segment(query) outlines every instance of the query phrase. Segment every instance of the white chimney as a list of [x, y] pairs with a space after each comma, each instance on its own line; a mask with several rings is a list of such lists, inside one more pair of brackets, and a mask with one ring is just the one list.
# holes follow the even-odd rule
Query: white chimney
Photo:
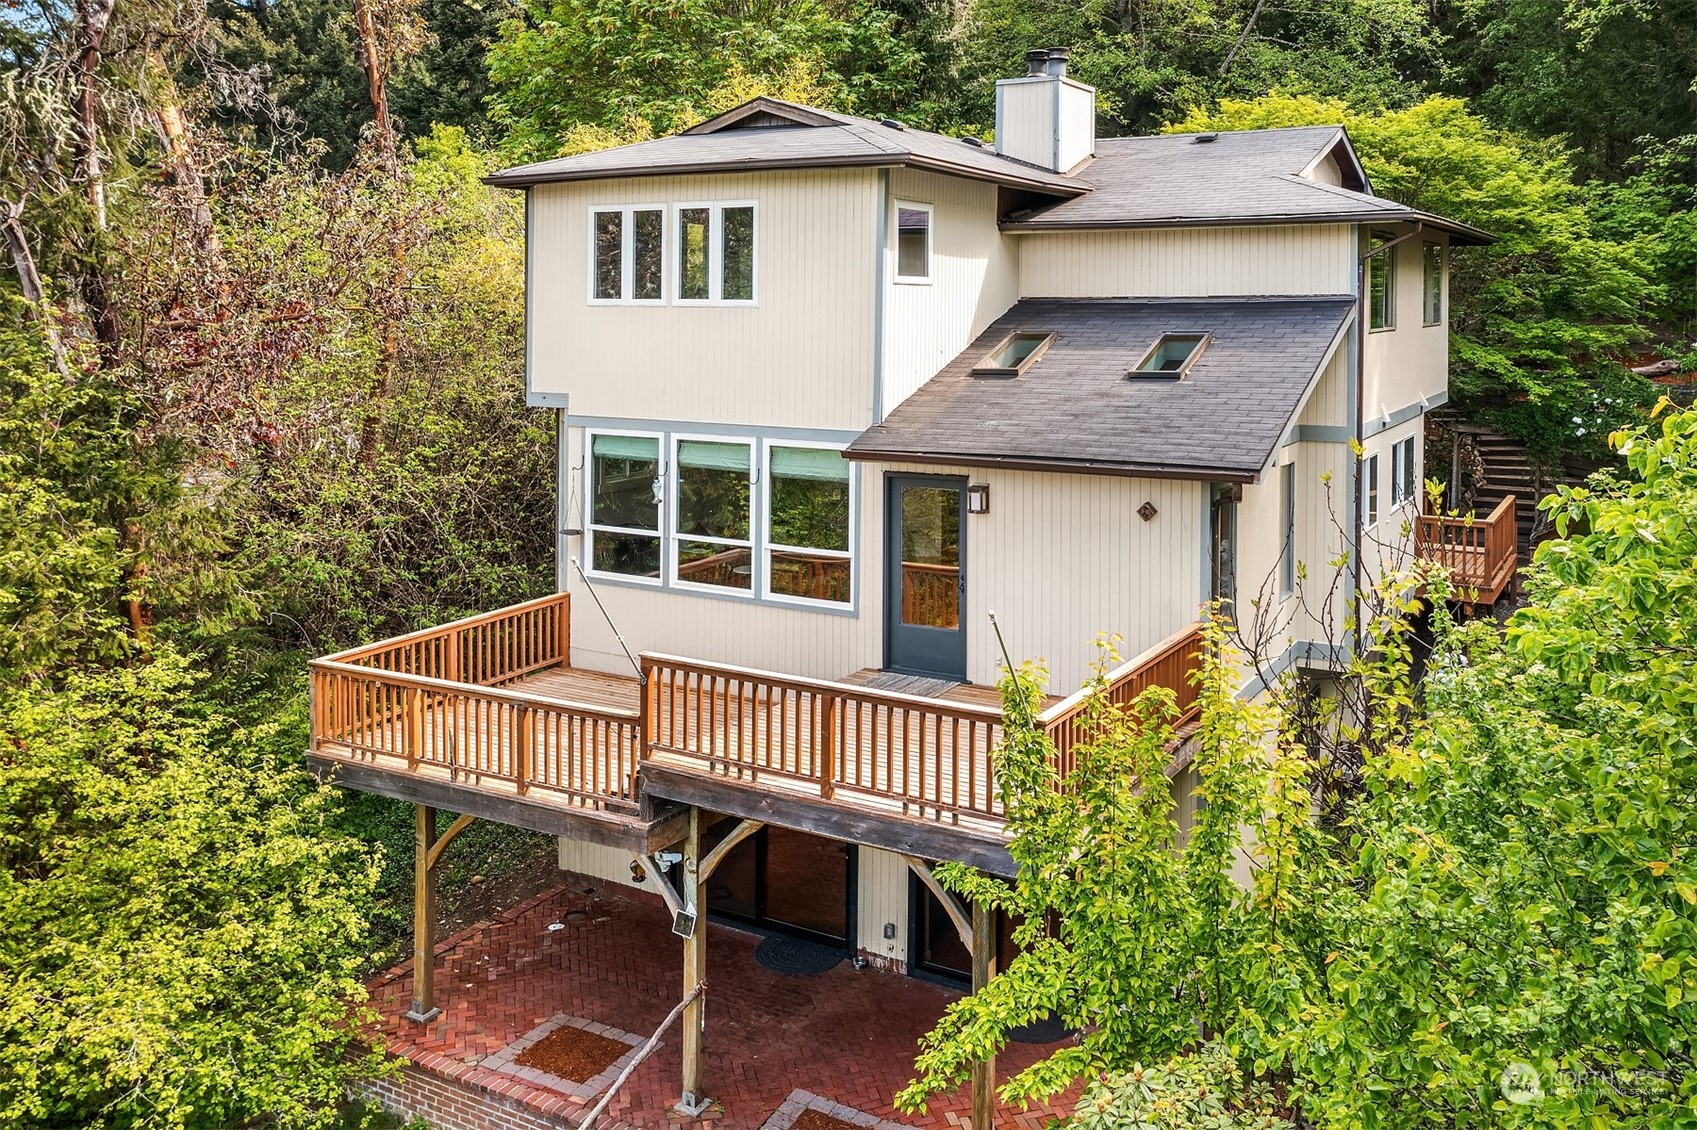
[[1026, 52], [1028, 73], [1025, 77], [999, 80], [996, 85], [996, 150], [1008, 157], [1064, 173], [1094, 154], [1095, 128], [1095, 89], [1066, 77], [1068, 48], [1046, 48]]

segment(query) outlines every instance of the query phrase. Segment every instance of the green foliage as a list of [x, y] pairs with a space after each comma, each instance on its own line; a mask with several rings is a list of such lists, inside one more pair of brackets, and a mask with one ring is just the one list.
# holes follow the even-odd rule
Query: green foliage
[[[1552, 443], [1572, 431], [1561, 425], [1593, 397], [1592, 371], [1600, 358], [1619, 356], [1640, 336], [1644, 312], [1662, 296], [1644, 239], [1610, 240], [1598, 231], [1573, 180], [1572, 157], [1557, 145], [1491, 127], [1456, 98], [1432, 97], [1406, 109], [1361, 112], [1335, 100], [1276, 94], [1253, 101], [1224, 101], [1216, 109], [1194, 113], [1172, 128], [1184, 130], [1253, 128], [1322, 123], [1344, 123], [1379, 194], [1482, 228], [1501, 240], [1491, 247], [1457, 250], [1451, 289], [1451, 395], [1476, 409], [1518, 402], [1522, 409], [1505, 419], [1523, 439]], [[1647, 404], [1646, 383], [1617, 372], [1611, 379], [1620, 398]]]
[[1061, 1124], [1068, 1130], [1288, 1130], [1291, 1124], [1278, 1116], [1266, 1092], [1246, 1086], [1238, 1062], [1217, 1043], [1210, 1043], [1193, 1055], [1177, 1057], [1160, 1066], [1134, 1065], [1128, 1070], [1090, 1081], [1072, 1116]]
[[343, 1058], [350, 1045], [349, 1008], [362, 997], [359, 970], [374, 860], [368, 849], [331, 831], [334, 797], [291, 766], [297, 754], [279, 748], [274, 727], [241, 728], [194, 700], [195, 676], [184, 660], [167, 651], [143, 666], [68, 676], [60, 689], [0, 690], [0, 1018], [0, 1125], [23, 1127], [221, 1127], [259, 1121], [278, 1126], [319, 1125], [331, 1118], [347, 1080], [373, 1065]]

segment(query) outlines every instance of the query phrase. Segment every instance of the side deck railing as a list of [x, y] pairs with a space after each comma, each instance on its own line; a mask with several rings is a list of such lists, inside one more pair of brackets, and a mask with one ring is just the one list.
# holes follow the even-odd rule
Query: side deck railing
[[1517, 499], [1509, 494], [1483, 519], [1472, 516], [1419, 515], [1416, 525], [1416, 551], [1419, 557], [1443, 566], [1449, 570], [1455, 589], [1455, 599], [1473, 603], [1493, 603], [1509, 585], [1517, 565]]
[[570, 702], [503, 686], [528, 675], [569, 662], [570, 595], [557, 594], [312, 661], [311, 750], [322, 755], [403, 767], [409, 772], [432, 773], [463, 784], [500, 783], [520, 796], [532, 794], [572, 806], [635, 811], [635, 775], [641, 761], [641, 728], [639, 712]]
[[[1152, 686], [1169, 687], [1176, 695], [1175, 727], [1181, 727], [1195, 720], [1199, 712], [1198, 689], [1193, 675], [1200, 669], [1204, 645], [1202, 624], [1197, 623], [1183, 629], [1108, 673], [1105, 691], [1108, 701], [1123, 708]], [[1085, 687], [1045, 710], [1036, 721], [1055, 745], [1058, 761], [1057, 768], [1064, 776], [1075, 767], [1073, 753], [1075, 746], [1091, 737], [1087, 707], [1091, 688]]]

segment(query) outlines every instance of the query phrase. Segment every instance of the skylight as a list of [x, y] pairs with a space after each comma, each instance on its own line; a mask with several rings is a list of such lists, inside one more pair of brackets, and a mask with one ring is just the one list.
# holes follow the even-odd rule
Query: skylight
[[972, 376], [1009, 378], [1019, 376], [1032, 366], [1055, 338], [1053, 331], [1021, 331], [1010, 334], [999, 342], [972, 370]]
[[1202, 350], [1208, 339], [1207, 334], [1166, 334], [1159, 339], [1140, 363], [1128, 375], [1135, 377], [1161, 377], [1178, 380], [1188, 370]]

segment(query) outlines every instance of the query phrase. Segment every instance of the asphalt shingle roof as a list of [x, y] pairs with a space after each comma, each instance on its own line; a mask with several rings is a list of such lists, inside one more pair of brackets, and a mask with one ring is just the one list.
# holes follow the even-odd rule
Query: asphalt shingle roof
[[[1133, 475], [1212, 475], [1224, 480], [1248, 480], [1263, 469], [1354, 306], [1349, 295], [1290, 298], [1134, 299], [1029, 299], [1018, 302], [982, 333], [970, 346], [880, 423], [864, 432], [848, 448], [849, 457], [873, 460], [1069, 468]], [[1025, 373], [1015, 378], [973, 377], [970, 370], [1007, 334], [1017, 331], [1055, 331], [1055, 341]], [[1212, 338], [1181, 380], [1127, 377], [1160, 336], [1171, 333], [1207, 333]]]

